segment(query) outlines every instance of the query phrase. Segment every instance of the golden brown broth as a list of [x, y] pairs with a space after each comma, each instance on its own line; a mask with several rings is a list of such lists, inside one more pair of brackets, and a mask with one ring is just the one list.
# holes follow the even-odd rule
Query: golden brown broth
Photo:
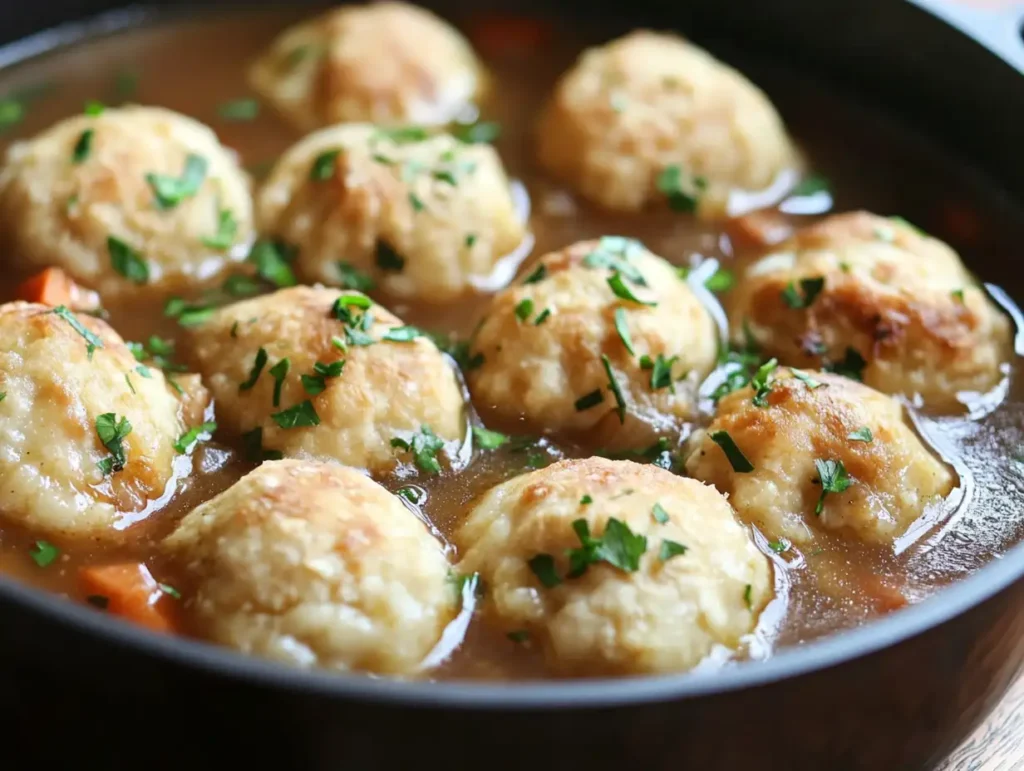
[[[775, 646], [795, 644], [862, 623], [888, 609], [889, 586], [914, 601], [978, 568], [1021, 537], [1021, 518], [1014, 505], [1024, 491], [1013, 454], [1021, 443], [1020, 390], [1014, 385], [1002, 406], [977, 419], [919, 417], [925, 436], [935, 436], [961, 475], [964, 505], [953, 503], [933, 513], [936, 523], [898, 556], [826, 538], [817, 552], [774, 555], [779, 598], [763, 615], [756, 637], [739, 657], [764, 658]], [[255, 121], [234, 123], [218, 118], [217, 108], [223, 101], [251, 95], [245, 81], [246, 65], [296, 13], [275, 11], [163, 23], [87, 42], [0, 73], [0, 94], [52, 82], [53, 90], [33, 102], [26, 120], [4, 139], [28, 136], [79, 110], [87, 98], [119, 104], [115, 85], [119, 72], [137, 73], [139, 86], [131, 101], [169, 107], [209, 123], [250, 169], [264, 168], [298, 137], [265, 106]], [[1008, 259], [1024, 234], [1024, 219], [966, 172], [919, 140], [858, 105], [846, 102], [797, 75], [726, 55], [769, 91], [816, 168], [828, 174], [836, 197], [834, 209], [869, 208], [884, 214], [901, 214], [954, 245], [982, 278], [1000, 279], [986, 269]], [[525, 182], [533, 202], [534, 255], [583, 239], [613, 233], [641, 238], [653, 251], [682, 266], [711, 256], [729, 265], [737, 261], [719, 227], [669, 213], [622, 217], [595, 211], [578, 204], [570, 216], [555, 211], [564, 194], [538, 175], [531, 153], [530, 126], [542, 99], [585, 42], [596, 42], [621, 29], [583, 38], [563, 24], [555, 36], [562, 43], [542, 56], [512, 54], [490, 61], [500, 97], [482, 109], [486, 118], [500, 121], [505, 131], [497, 146], [510, 173]], [[170, 505], [133, 529], [125, 545], [101, 549], [90, 543], [59, 542], [63, 556], [47, 569], [37, 567], [28, 554], [34, 535], [5, 525], [0, 531], [0, 571], [48, 590], [83, 599], [75, 578], [78, 566], [132, 557], [147, 561], [159, 578], [176, 584], [188, 598], [188, 586], [155, 556], [153, 545], [189, 509], [223, 489], [250, 468], [229, 447], [215, 444], [197, 449], [197, 473], [184, 482]], [[381, 479], [392, 490], [411, 480], [429, 492], [424, 514], [446, 536], [461, 519], [470, 501], [488, 487], [522, 472], [533, 459], [528, 452], [504, 450], [478, 454], [465, 472], [424, 480]], [[460, 648], [436, 674], [440, 677], [521, 677], [542, 674], [536, 650], [514, 644], [477, 618]], [[445, 308], [390, 304], [410, 324], [466, 335], [487, 298], [479, 297]], [[112, 325], [135, 340], [153, 333], [174, 337], [176, 330], [155, 307], [110, 306]], [[596, 449], [549, 441], [541, 453], [548, 458], [584, 455]], [[0, 282], [0, 299], [9, 299], [20, 276], [7, 272]], [[493, 425], [515, 434], [517, 426]]]

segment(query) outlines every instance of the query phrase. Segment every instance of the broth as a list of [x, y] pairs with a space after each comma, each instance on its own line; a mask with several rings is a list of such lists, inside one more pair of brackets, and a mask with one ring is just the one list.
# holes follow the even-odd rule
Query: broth
[[[1024, 521], [1012, 501], [1024, 494], [1017, 453], [1024, 424], [1023, 393], [1011, 370], [1002, 389], [971, 404], [962, 416], [934, 416], [912, 411], [918, 430], [959, 472], [961, 485], [946, 503], [925, 514], [920, 527], [899, 542], [896, 552], [823, 538], [821, 549], [774, 554], [762, 537], [758, 544], [775, 565], [777, 597], [762, 614], [759, 627], [735, 657], [715, 652], [703, 666], [714, 667], [745, 658], [766, 658], [776, 647], [797, 645], [859, 624], [891, 609], [894, 589], [911, 601], [921, 600], [1001, 554], [1024, 534]], [[4, 142], [32, 134], [81, 109], [87, 99], [166, 106], [209, 124], [256, 176], [299, 137], [265, 106], [255, 120], [233, 123], [217, 116], [220, 103], [250, 95], [244, 70], [282, 28], [299, 17], [294, 11], [262, 11], [164, 22], [84, 42], [0, 72], [0, 93], [34, 93], [25, 120], [3, 136]], [[727, 53], [722, 57], [747, 73], [770, 94], [815, 168], [831, 180], [832, 195], [802, 201], [814, 213], [788, 215], [795, 224], [806, 224], [825, 212], [861, 208], [903, 216], [950, 243], [982, 277], [1024, 239], [1024, 218], [965, 170], [916, 137], [856, 104], [844, 101], [804, 77]], [[545, 180], [535, 167], [530, 136], [532, 120], [556, 79], [583, 47], [625, 30], [595, 30], [587, 36], [556, 23], [558, 45], [544, 56], [508, 55], [488, 60], [502, 97], [482, 107], [483, 116], [504, 126], [497, 147], [510, 175], [522, 181], [532, 201], [533, 255], [604, 234], [632, 235], [676, 265], [694, 265], [702, 258], [714, 258], [729, 268], [741, 264], [746, 255], [735, 252], [720, 226], [669, 212], [616, 217], [587, 207]], [[39, 568], [28, 554], [35, 535], [0, 524], [0, 571], [20, 580], [83, 602], [75, 575], [79, 566], [125, 558], [146, 560], [159, 579], [176, 586], [187, 599], [189, 586], [156, 556], [155, 545], [188, 510], [230, 485], [252, 467], [230, 446], [214, 442], [196, 449], [197, 472], [181, 482], [170, 503], [131, 529], [125, 544], [111, 548], [60, 540], [61, 557], [47, 568]], [[525, 449], [513, 447], [476, 455], [463, 472], [407, 479], [398, 474], [378, 480], [392, 491], [412, 482], [428, 492], [422, 514], [447, 537], [474, 498], [493, 485], [558, 457], [585, 457], [599, 449], [548, 438]], [[528, 645], [516, 645], [475, 618], [463, 641], [431, 676], [446, 678], [522, 678], [542, 675], [539, 655]], [[374, 295], [409, 324], [466, 337], [488, 297], [481, 295], [447, 307], [427, 307]], [[128, 302], [108, 306], [111, 324], [128, 339], [143, 340], [152, 333], [175, 338], [180, 330], [156, 308]], [[0, 300], [9, 300], [22, 276], [8, 271], [0, 280]], [[518, 435], [517, 426], [495, 424], [482, 415], [488, 427]]]

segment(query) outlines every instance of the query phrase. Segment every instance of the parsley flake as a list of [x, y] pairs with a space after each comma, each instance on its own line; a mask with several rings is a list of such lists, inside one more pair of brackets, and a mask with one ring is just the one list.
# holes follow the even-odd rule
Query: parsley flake
[[621, 424], [625, 423], [625, 417], [627, 409], [626, 400], [619, 384], [614, 374], [609, 357], [605, 354], [602, 354], [601, 359], [606, 373], [609, 380], [608, 386], [615, 398], [616, 404], [616, 410]]
[[515, 307], [514, 312], [517, 318], [521, 322], [525, 322], [533, 312], [534, 302], [531, 298], [525, 298], [518, 303]]
[[197, 443], [211, 439], [213, 434], [217, 428], [216, 422], [205, 422], [190, 429], [175, 441], [174, 447], [179, 454], [187, 454]]
[[453, 127], [452, 134], [460, 141], [469, 144], [487, 144], [495, 142], [501, 136], [501, 126], [498, 122], [481, 121], [470, 124], [459, 124]]
[[795, 309], [804, 309], [810, 307], [823, 289], [825, 284], [825, 278], [820, 276], [811, 278], [804, 278], [799, 280], [799, 289], [794, 281], [789, 282], [781, 294], [783, 300], [788, 307]]
[[669, 522], [670, 518], [667, 512], [660, 503], [655, 503], [652, 510], [652, 516], [655, 521], [660, 524], [665, 524]]
[[848, 489], [852, 482], [847, 473], [842, 461], [815, 459], [815, 465], [822, 488], [821, 494], [815, 508], [815, 514], [820, 515], [823, 509], [825, 498], [830, 493], [841, 493]]
[[823, 386], [824, 384], [810, 376], [809, 374], [801, 370], [794, 368], [790, 368], [790, 371], [794, 378], [798, 379], [800, 381], [810, 390], [814, 390]]
[[419, 432], [415, 434], [407, 441], [398, 437], [394, 438], [390, 441], [391, 446], [412, 453], [415, 465], [422, 471], [429, 474], [439, 474], [441, 470], [437, 455], [444, 447], [444, 441], [439, 437], [427, 426], [422, 426]]
[[580, 505], [588, 505], [593, 503], [593, 497], [588, 494], [583, 496], [580, 500]]
[[748, 473], [753, 471], [754, 467], [738, 447], [727, 431], [717, 431], [710, 434], [710, 439], [722, 449], [734, 470], [738, 473]]
[[473, 426], [472, 431], [478, 445], [482, 450], [494, 450], [508, 443], [510, 440], [508, 436], [502, 433], [481, 427]]
[[242, 122], [254, 120], [258, 117], [260, 110], [260, 104], [255, 98], [241, 98], [227, 101], [219, 105], [217, 112], [220, 117], [228, 121], [237, 122]]
[[614, 315], [615, 323], [615, 327], [621, 341], [628, 352], [631, 356], [635, 356], [635, 351], [628, 327], [625, 308], [617, 307]]
[[36, 540], [30, 550], [29, 554], [38, 567], [43, 568], [47, 567], [53, 563], [60, 555], [59, 549], [50, 542], [43, 540]]
[[195, 196], [206, 178], [208, 163], [204, 157], [190, 153], [186, 158], [184, 168], [180, 177], [172, 177], [167, 175], [152, 173], [147, 173], [144, 177], [154, 193], [154, 202], [157, 208], [163, 210], [172, 209], [188, 198]]
[[149, 269], [141, 254], [122, 240], [112, 236], [108, 236], [107, 241], [108, 252], [110, 256], [112, 266], [116, 272], [135, 284], [146, 284], [149, 279]]
[[567, 552], [570, 562], [568, 577], [575, 578], [584, 574], [590, 565], [604, 562], [625, 572], [636, 572], [639, 568], [640, 557], [647, 551], [647, 538], [643, 535], [633, 533], [627, 524], [615, 518], [610, 518], [607, 522], [603, 535], [599, 538], [591, 536], [587, 521], [581, 518], [574, 521], [572, 526], [582, 546]]
[[770, 381], [771, 374], [777, 369], [778, 365], [777, 359], [774, 358], [761, 365], [751, 380], [751, 385], [755, 390], [755, 394], [752, 400], [753, 404], [758, 407], [767, 407], [768, 403], [767, 398], [772, 389], [772, 384]]
[[239, 391], [251, 390], [255, 385], [268, 361], [268, 355], [264, 347], [260, 347], [255, 357], [248, 379], [239, 386]]
[[780, 554], [784, 553], [791, 548], [791, 543], [786, 538], [781, 538], [778, 540], [769, 542], [769, 547], [774, 553]]
[[272, 413], [271, 417], [278, 426], [283, 429], [290, 429], [316, 426], [320, 424], [320, 419], [311, 401], [307, 400], [277, 413]]
[[625, 282], [621, 273], [617, 272], [609, 276], [607, 280], [608, 285], [616, 297], [635, 303], [642, 305], [654, 307], [658, 304], [656, 301], [646, 301], [637, 297]]
[[339, 284], [342, 288], [363, 292], [367, 292], [376, 288], [376, 283], [370, 275], [360, 270], [349, 263], [341, 261], [335, 264], [340, 275]]
[[91, 153], [93, 139], [95, 131], [91, 128], [83, 131], [79, 137], [73, 149], [72, 160], [75, 165], [80, 164], [87, 160]]
[[279, 460], [283, 458], [283, 453], [276, 450], [264, 450], [262, 446], [263, 431], [262, 427], [256, 427], [250, 431], [246, 432], [241, 435], [243, 450], [245, 457], [252, 462], [258, 463], [265, 460]]
[[319, 153], [314, 160], [310, 170], [309, 179], [315, 182], [321, 182], [331, 179], [335, 174], [337, 167], [337, 159], [341, 152], [338, 148]]
[[539, 554], [531, 558], [527, 563], [533, 573], [545, 588], [554, 588], [563, 582], [559, 576], [556, 569], [554, 559], [550, 554]]
[[101, 460], [98, 465], [104, 476], [123, 470], [127, 460], [123, 440], [132, 432], [132, 426], [126, 417], [117, 418], [116, 413], [105, 413], [97, 416], [95, 423], [96, 431], [101, 443], [111, 453], [110, 457]]
[[201, 243], [206, 246], [212, 249], [221, 250], [231, 247], [235, 240], [238, 229], [238, 223], [230, 209], [219, 209], [217, 230], [215, 235], [201, 238]]
[[277, 362], [277, 363], [267, 371], [274, 379], [274, 384], [272, 401], [273, 407], [279, 407], [280, 403], [281, 393], [284, 381], [290, 369], [290, 359], [286, 357]]
[[848, 434], [847, 440], [867, 443], [873, 442], [873, 434], [870, 427], [865, 426]]
[[827, 179], [819, 175], [811, 175], [800, 181], [792, 190], [790, 195], [798, 197], [804, 197], [813, 195], [822, 192], [830, 193], [830, 185]]
[[72, 311], [63, 305], [59, 305], [50, 312], [64, 320], [67, 323], [86, 341], [87, 357], [91, 361], [94, 351], [98, 348], [104, 348], [103, 340], [82, 324]]
[[688, 547], [675, 541], [667, 539], [663, 539], [659, 551], [659, 558], [663, 563], [676, 556], [684, 555], [687, 551]]
[[694, 213], [698, 208], [701, 194], [707, 189], [707, 180], [700, 176], [687, 176], [679, 165], [669, 165], [660, 172], [656, 180], [656, 189], [667, 197], [670, 209], [677, 212]]
[[253, 245], [246, 259], [249, 263], [254, 264], [258, 275], [278, 288], [292, 287], [298, 283], [290, 264], [295, 255], [295, 250], [283, 242], [273, 240], [259, 239]]
[[522, 283], [526, 285], [538, 283], [547, 277], [547, 268], [545, 264], [541, 263], [528, 275], [524, 278]]
[[832, 363], [827, 363], [822, 367], [825, 371], [830, 372], [858, 381], [862, 381], [863, 371], [867, 364], [866, 360], [861, 356], [857, 350], [852, 347], [847, 347], [843, 361]]

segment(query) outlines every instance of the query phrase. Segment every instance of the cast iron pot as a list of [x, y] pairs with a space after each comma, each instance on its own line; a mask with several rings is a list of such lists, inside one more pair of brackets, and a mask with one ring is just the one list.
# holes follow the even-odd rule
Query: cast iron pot
[[[921, 604], [859, 629], [724, 673], [575, 683], [503, 684], [408, 683], [292, 671], [194, 642], [156, 636], [0, 578], [0, 749], [3, 766], [114, 768], [244, 766], [292, 769], [497, 768], [761, 769], [765, 771], [911, 771], [931, 769], [985, 717], [1017, 676], [1024, 661], [1024, 544], [971, 577]], [[697, 39], [721, 38], [798, 66], [899, 117], [968, 162], [1019, 202], [1024, 202], [1024, 48], [1020, 35], [1024, 11], [990, 17], [955, 12], [933, 0], [834, 0], [690, 1], [676, 4], [632, 3], [630, 22], [680, 28]], [[141, 10], [111, 12], [104, 1], [67, 0], [2, 5], [0, 34], [12, 40], [63, 22], [61, 29], [0, 49], [0, 64], [147, 18]], [[970, 266], [1020, 298], [1024, 282], [1011, 265]], [[560, 13], [599, 13], [592, 3], [560, 3]], [[101, 12], [105, 14], [83, 24], [68, 21]]]

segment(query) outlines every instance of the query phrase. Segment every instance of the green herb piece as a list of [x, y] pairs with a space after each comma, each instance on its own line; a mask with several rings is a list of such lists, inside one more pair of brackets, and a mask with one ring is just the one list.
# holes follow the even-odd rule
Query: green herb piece
[[481, 121], [470, 124], [456, 124], [452, 129], [453, 136], [460, 141], [470, 144], [486, 144], [495, 142], [501, 136], [501, 125], [496, 122]]
[[165, 305], [164, 310], [164, 315], [169, 318], [174, 318], [182, 327], [196, 327], [206, 322], [213, 316], [215, 309], [212, 305], [204, 304], [190, 304], [180, 297], [170, 297]]
[[308, 375], [304, 374], [300, 376], [303, 387], [311, 397], [323, 392], [326, 388], [326, 379], [339, 377], [342, 373], [345, 364], [345, 360], [339, 360], [326, 364], [318, 361], [314, 365], [314, 375]]
[[212, 236], [201, 238], [201, 243], [210, 248], [220, 250], [230, 248], [233, 244], [237, 235], [238, 227], [238, 223], [230, 209], [220, 209], [218, 212], [218, 225], [216, 233]]
[[718, 293], [723, 293], [732, 289], [736, 281], [734, 274], [729, 270], [720, 267], [719, 269], [705, 280], [705, 287], [710, 291]]
[[525, 298], [515, 306], [514, 313], [520, 322], [525, 322], [533, 312], [534, 302], [531, 298]]
[[414, 505], [419, 505], [426, 499], [426, 492], [420, 488], [411, 485], [407, 485], [398, 489], [396, 494]]
[[423, 211], [426, 207], [425, 204], [420, 197], [411, 191], [408, 196], [409, 201], [411, 206], [415, 212]]
[[239, 392], [252, 389], [255, 385], [268, 361], [268, 354], [264, 347], [260, 347], [257, 352], [248, 379], [239, 386]]
[[788, 307], [795, 309], [804, 309], [811, 306], [824, 287], [825, 283], [824, 277], [799, 279], [799, 291], [795, 282], [791, 281], [781, 293], [782, 298]]
[[710, 434], [710, 439], [722, 449], [730, 463], [734, 471], [738, 473], [748, 473], [753, 471], [754, 467], [741, 451], [727, 431], [717, 431]]
[[786, 538], [781, 538], [778, 540], [769, 542], [769, 548], [774, 552], [778, 554], [784, 553], [791, 548], [791, 544]]
[[399, 272], [404, 269], [405, 259], [393, 248], [382, 239], [378, 239], [376, 243], [375, 260], [376, 265], [382, 270], [393, 272]]
[[43, 540], [36, 540], [30, 549], [29, 554], [38, 567], [43, 568], [47, 567], [53, 563], [60, 555], [59, 549], [50, 542]]
[[325, 181], [331, 179], [335, 174], [337, 167], [337, 160], [341, 151], [337, 149], [320, 153], [315, 159], [312, 165], [309, 176], [312, 181], [319, 182]]
[[413, 144], [426, 140], [431, 135], [425, 127], [412, 125], [389, 128], [377, 128], [376, 136], [400, 145], [405, 144]]
[[626, 312], [624, 308], [618, 307], [615, 311], [614, 317], [616, 330], [625, 348], [631, 356], [635, 356], [635, 351], [628, 327], [626, 317]]
[[229, 121], [240, 122], [251, 121], [258, 117], [260, 110], [260, 104], [255, 98], [241, 98], [227, 101], [219, 105], [217, 112], [220, 117]]
[[281, 393], [284, 381], [290, 369], [290, 359], [286, 357], [277, 362], [277, 363], [267, 371], [274, 379], [274, 384], [272, 402], [273, 407], [279, 407], [280, 403]]
[[666, 196], [671, 210], [679, 212], [694, 213], [698, 208], [701, 194], [707, 189], [707, 180], [700, 176], [687, 177], [679, 165], [670, 165], [663, 169], [659, 174], [656, 180], [656, 189]]
[[604, 236], [599, 239], [597, 248], [584, 257], [582, 264], [586, 267], [593, 269], [606, 269], [616, 273], [620, 273], [627, 280], [639, 286], [647, 286], [647, 282], [639, 268], [632, 260], [635, 255], [644, 251], [642, 244], [634, 239], [617, 236]]
[[83, 130], [73, 149], [72, 160], [75, 165], [80, 164], [87, 160], [91, 153], [93, 137], [95, 133], [94, 129], [89, 129]]
[[511, 641], [515, 643], [520, 644], [527, 642], [529, 639], [529, 634], [528, 630], [518, 630], [507, 633], [506, 637]]
[[283, 458], [283, 453], [275, 450], [264, 450], [262, 446], [263, 431], [262, 427], [256, 427], [250, 431], [243, 433], [241, 437], [245, 457], [252, 462], [258, 463], [265, 460], [279, 460]]
[[91, 361], [94, 350], [105, 347], [101, 339], [82, 324], [72, 311], [62, 304], [49, 311], [62, 319], [72, 327], [86, 342], [87, 358]]
[[424, 336], [424, 333], [415, 326], [401, 326], [388, 329], [382, 337], [382, 341], [401, 343], [413, 342], [418, 337]]
[[534, 326], [539, 326], [543, 324], [552, 314], [551, 308], [546, 308], [534, 319]]
[[143, 365], [138, 365], [135, 369], [138, 374], [142, 377], [148, 379], [152, 379], [152, 373], [148, 368]]
[[684, 555], [687, 551], [688, 547], [675, 541], [667, 539], [663, 539], [660, 546], [659, 557], [660, 561], [664, 562], [676, 556]]
[[149, 268], [139, 252], [132, 248], [125, 242], [113, 236], [108, 236], [107, 245], [112, 265], [115, 271], [132, 282], [138, 284], [146, 284], [149, 279]]
[[593, 497], [588, 494], [583, 496], [580, 500], [580, 505], [588, 505], [593, 503]]
[[615, 296], [628, 301], [643, 305], [652, 307], [657, 305], [657, 301], [646, 301], [638, 298], [626, 284], [621, 273], [616, 272], [607, 279], [608, 284]]
[[768, 406], [767, 398], [772, 389], [772, 384], [770, 380], [771, 375], [779, 365], [777, 359], [773, 358], [760, 366], [751, 381], [751, 385], [755, 390], [755, 394], [752, 401], [755, 406], [764, 408]]
[[0, 402], [2, 402], [6, 397], [6, 392], [0, 392]]
[[606, 524], [604, 534], [599, 538], [592, 537], [586, 519], [576, 519], [572, 526], [582, 546], [567, 552], [570, 562], [568, 577], [573, 578], [583, 575], [590, 565], [605, 562], [625, 572], [634, 572], [639, 569], [640, 558], [647, 550], [647, 540], [645, 536], [633, 533], [628, 525], [615, 518], [610, 518]]
[[823, 509], [824, 501], [828, 493], [841, 493], [848, 489], [852, 482], [849, 477], [842, 461], [815, 459], [815, 466], [818, 473], [822, 491], [815, 508], [815, 514], [820, 515]]
[[283, 429], [289, 429], [316, 426], [320, 424], [320, 419], [311, 401], [307, 400], [277, 413], [272, 413], [271, 417], [278, 426]]
[[553, 588], [562, 583], [562, 579], [558, 575], [555, 565], [554, 558], [549, 554], [539, 554], [528, 560], [528, 565], [533, 573], [545, 588]]
[[127, 418], [123, 416], [119, 421], [115, 413], [104, 413], [96, 417], [95, 425], [97, 434], [104, 447], [111, 453], [111, 457], [104, 459], [98, 464], [101, 471], [105, 476], [123, 469], [127, 461], [123, 441], [131, 433], [132, 427]]
[[[350, 345], [355, 346], [369, 346], [376, 342], [368, 333], [372, 326], [373, 318], [370, 309], [372, 302], [364, 295], [347, 294], [339, 297], [332, 307], [332, 315], [344, 324], [345, 339], [343, 349]], [[351, 308], [364, 309], [362, 314], [354, 313]]]
[[802, 382], [808, 389], [813, 390], [823, 386], [824, 384], [810, 376], [810, 375], [803, 371], [795, 368], [790, 368], [790, 371], [794, 378], [795, 378]]
[[418, 433], [414, 434], [409, 441], [396, 437], [392, 439], [390, 443], [392, 447], [399, 448], [413, 454], [415, 464], [421, 471], [431, 474], [440, 474], [441, 468], [437, 455], [444, 447], [444, 441], [440, 438], [427, 426], [423, 426]]
[[744, 596], [744, 601], [747, 608], [752, 610], [752, 585], [748, 583], [745, 587]]
[[125, 373], [124, 376], [125, 381], [129, 389], [133, 395], [137, 394], [136, 390], [130, 378], [129, 373]]
[[465, 236], [465, 244], [466, 248], [472, 248], [476, 242], [477, 238], [476, 234], [470, 233]]
[[254, 243], [246, 259], [249, 263], [254, 264], [258, 275], [278, 288], [292, 287], [298, 284], [290, 264], [295, 255], [294, 249], [279, 241], [260, 239]]
[[369, 292], [376, 288], [376, 284], [373, 278], [368, 274], [358, 269], [352, 265], [346, 262], [338, 262], [336, 265], [340, 277], [339, 284], [342, 288], [364, 292]]
[[180, 600], [181, 596], [180, 592], [174, 587], [168, 584], [164, 583], [158, 583], [159, 589], [165, 594], [175, 599]]
[[25, 108], [23, 104], [15, 99], [6, 98], [0, 100], [0, 131], [4, 131], [21, 122], [24, 117], [25, 112]]
[[188, 198], [195, 196], [204, 181], [207, 173], [208, 163], [204, 157], [190, 153], [186, 158], [184, 169], [180, 177], [173, 177], [161, 174], [149, 173], [144, 176], [153, 191], [155, 203], [158, 208], [163, 210], [172, 209]]
[[[235, 275], [227, 278], [224, 283], [223, 287], [223, 291], [227, 294], [233, 297], [248, 297], [253, 296], [259, 293], [261, 289], [261, 284], [253, 278], [243, 275]], [[237, 332], [237, 327], [238, 321], [234, 322], [233, 331]]]
[[873, 442], [873, 434], [870, 427], [865, 426], [848, 434], [847, 440], [867, 443]]
[[822, 192], [830, 193], [830, 185], [827, 179], [819, 175], [811, 175], [800, 181], [792, 190], [790, 196], [802, 197], [809, 196]]
[[624, 423], [627, 407], [623, 393], [612, 369], [610, 359], [606, 354], [602, 354], [601, 359], [606, 373], [609, 380], [608, 386], [614, 395], [617, 407], [616, 410], [621, 424]]
[[523, 280], [522, 284], [526, 285], [538, 283], [547, 277], [547, 268], [545, 264], [541, 263], [527, 276]]
[[965, 300], [964, 289], [960, 288], [951, 292], [951, 295], [955, 301], [962, 305], [965, 305]]
[[652, 512], [653, 519], [660, 524], [665, 524], [669, 522], [670, 518], [667, 512], [660, 503], [655, 503]]
[[178, 453], [183, 454], [188, 453], [194, 445], [201, 441], [207, 441], [212, 438], [212, 434], [216, 431], [218, 425], [214, 422], [205, 422], [190, 429], [175, 441], [174, 447]]
[[866, 360], [861, 356], [857, 350], [851, 347], [847, 347], [843, 361], [832, 363], [826, 363], [823, 367], [824, 370], [830, 372], [858, 381], [862, 381], [863, 371], [867, 364]]
[[576, 411], [585, 411], [594, 407], [603, 402], [604, 397], [601, 390], [597, 389], [577, 399], [574, 404]]
[[484, 450], [494, 450], [508, 443], [510, 440], [508, 436], [502, 433], [475, 426], [472, 429], [474, 437], [479, 447]]

